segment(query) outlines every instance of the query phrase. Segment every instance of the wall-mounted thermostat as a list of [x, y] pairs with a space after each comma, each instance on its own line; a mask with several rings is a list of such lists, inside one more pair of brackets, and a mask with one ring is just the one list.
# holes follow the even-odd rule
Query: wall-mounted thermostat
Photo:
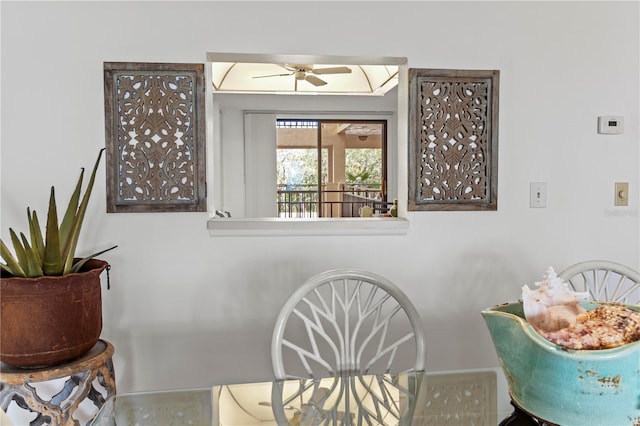
[[619, 134], [623, 133], [624, 123], [624, 118], [621, 116], [598, 116], [598, 134]]

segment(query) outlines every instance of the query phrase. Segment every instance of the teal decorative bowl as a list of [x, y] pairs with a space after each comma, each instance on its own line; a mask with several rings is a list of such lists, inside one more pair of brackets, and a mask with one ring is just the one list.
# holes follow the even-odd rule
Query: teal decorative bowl
[[[631, 425], [640, 426], [640, 341], [615, 348], [600, 350], [573, 350], [565, 349], [548, 341], [538, 334], [525, 319], [521, 301], [498, 305], [481, 312], [489, 330], [508, 385], [511, 398], [522, 409], [541, 420], [563, 426], [605, 425], [616, 426]], [[583, 302], [582, 306], [590, 311], [601, 304], [593, 302]], [[629, 309], [640, 310], [639, 305], [626, 305]]]

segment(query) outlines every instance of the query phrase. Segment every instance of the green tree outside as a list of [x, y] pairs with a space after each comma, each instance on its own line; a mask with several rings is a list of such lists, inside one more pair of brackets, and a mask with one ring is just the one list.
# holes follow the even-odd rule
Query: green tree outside
[[[277, 149], [277, 185], [282, 186], [287, 185], [296, 187], [305, 186], [317, 186], [318, 182], [317, 177], [317, 149]], [[345, 180], [350, 184], [359, 184], [371, 188], [380, 188], [382, 180], [382, 153], [380, 149], [370, 148], [362, 148], [360, 149], [347, 149], [345, 155], [346, 164], [345, 168], [346, 172]], [[327, 151], [322, 150], [322, 182], [327, 182]]]
[[350, 184], [359, 184], [371, 188], [380, 189], [382, 180], [382, 150], [374, 148], [361, 148], [357, 149], [347, 149], [345, 153], [346, 171], [346, 181]]

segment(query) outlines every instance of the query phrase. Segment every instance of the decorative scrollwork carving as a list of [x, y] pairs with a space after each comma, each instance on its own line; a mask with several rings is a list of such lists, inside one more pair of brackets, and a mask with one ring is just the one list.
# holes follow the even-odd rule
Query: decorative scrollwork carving
[[[98, 412], [108, 399], [116, 394], [115, 376], [112, 357], [114, 350], [110, 343], [100, 340], [89, 352], [76, 360], [71, 362], [46, 368], [24, 369], [3, 366], [0, 385], [0, 408], [6, 412], [11, 408], [21, 420], [32, 426], [50, 425], [75, 426], [81, 424], [79, 418], [86, 417], [88, 421]], [[60, 389], [61, 380], [65, 381]]]
[[109, 211], [117, 211], [124, 206], [146, 206], [141, 211], [161, 210], [204, 211], [204, 163], [203, 132], [204, 124], [201, 82], [201, 71], [197, 69], [187, 69], [182, 65], [177, 65], [174, 70], [170, 65], [154, 64], [126, 64], [125, 69], [117, 69], [119, 64], [105, 64], [105, 88], [108, 141], [111, 149], [108, 158], [112, 163], [107, 170], [114, 175], [110, 178], [111, 202]]
[[497, 84], [498, 72], [473, 72], [434, 70], [411, 70], [412, 121], [410, 130], [411, 158], [410, 182], [411, 198], [408, 205], [411, 210], [497, 209]]

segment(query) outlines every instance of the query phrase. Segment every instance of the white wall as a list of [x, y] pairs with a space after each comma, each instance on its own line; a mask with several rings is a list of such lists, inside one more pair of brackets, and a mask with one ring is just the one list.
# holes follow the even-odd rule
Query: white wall
[[[7, 239], [9, 226], [24, 229], [26, 205], [44, 212], [49, 186], [54, 183], [62, 200], [68, 196], [81, 166], [90, 166], [104, 141], [102, 66], [105, 61], [204, 62], [206, 52], [268, 53], [407, 57], [412, 68], [500, 69], [499, 208], [494, 212], [422, 212], [410, 214], [411, 228], [407, 236], [365, 237], [269, 237], [211, 238], [206, 229], [207, 213], [137, 214], [105, 214], [105, 185], [96, 186], [85, 228], [81, 251], [116, 242], [120, 247], [104, 258], [112, 263], [110, 291], [104, 291], [104, 337], [114, 343], [119, 392], [206, 385], [214, 383], [271, 378], [269, 344], [274, 319], [287, 296], [309, 276], [334, 267], [353, 267], [371, 270], [396, 282], [415, 302], [427, 328], [428, 370], [497, 367], [498, 362], [480, 313], [483, 308], [519, 297], [520, 286], [540, 280], [548, 265], [560, 270], [575, 262], [591, 258], [615, 260], [640, 270], [639, 200], [639, 7], [637, 2], [301, 2], [2, 2], [2, 148], [1, 155], [2, 237]], [[596, 134], [598, 115], [624, 115], [626, 133], [614, 137]], [[529, 209], [530, 181], [548, 182], [547, 209]], [[613, 208], [613, 188], [616, 181], [630, 181], [630, 207]]]

